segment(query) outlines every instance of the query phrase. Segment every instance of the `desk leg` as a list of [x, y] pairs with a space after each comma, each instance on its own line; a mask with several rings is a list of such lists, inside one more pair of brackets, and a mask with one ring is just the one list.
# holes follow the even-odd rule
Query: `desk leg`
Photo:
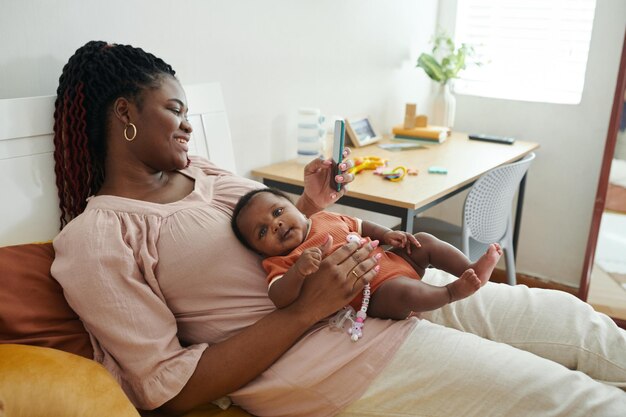
[[406, 209], [406, 211], [401, 218], [401, 229], [410, 233], [413, 233], [414, 218], [416, 214], [416, 211], [412, 209]]
[[514, 261], [517, 256], [518, 243], [519, 233], [521, 222], [522, 213], [524, 197], [525, 189], [526, 178], [527, 174], [525, 174], [522, 179], [519, 186], [517, 203], [513, 236], [513, 241]]

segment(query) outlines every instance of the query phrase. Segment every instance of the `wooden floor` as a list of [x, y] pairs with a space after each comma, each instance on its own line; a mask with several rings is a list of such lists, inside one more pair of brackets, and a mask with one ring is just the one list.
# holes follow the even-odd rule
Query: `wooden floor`
[[597, 310], [602, 312], [614, 318], [621, 320], [626, 321], [626, 290], [619, 286], [619, 284], [607, 274], [598, 266], [594, 265], [591, 276], [590, 287], [588, 298], [588, 302]]

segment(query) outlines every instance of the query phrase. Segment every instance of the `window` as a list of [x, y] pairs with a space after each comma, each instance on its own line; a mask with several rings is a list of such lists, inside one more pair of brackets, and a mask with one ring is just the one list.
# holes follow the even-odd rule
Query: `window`
[[456, 18], [455, 40], [475, 45], [479, 58], [488, 63], [480, 67], [470, 66], [460, 74], [462, 78], [455, 81], [455, 93], [519, 100], [572, 104], [580, 104], [595, 10], [596, 0], [458, 0]]

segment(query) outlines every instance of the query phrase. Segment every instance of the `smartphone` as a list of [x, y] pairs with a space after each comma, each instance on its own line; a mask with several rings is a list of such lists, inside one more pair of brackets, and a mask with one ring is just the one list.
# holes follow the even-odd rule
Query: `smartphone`
[[332, 157], [335, 164], [335, 173], [330, 180], [336, 185], [337, 192], [341, 190], [341, 184], [336, 184], [334, 180], [335, 175], [340, 173], [339, 166], [343, 160], [343, 154], [345, 138], [345, 121], [342, 119], [337, 119], [334, 125], [333, 146]]

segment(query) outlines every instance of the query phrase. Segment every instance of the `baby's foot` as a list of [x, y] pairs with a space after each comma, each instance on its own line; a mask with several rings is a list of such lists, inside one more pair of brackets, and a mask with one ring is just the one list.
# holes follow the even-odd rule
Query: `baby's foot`
[[472, 264], [470, 264], [470, 268], [474, 269], [479, 278], [482, 286], [488, 281], [489, 281], [491, 274], [503, 252], [499, 244], [493, 242], [488, 248], [486, 252], [477, 261]]
[[451, 283], [447, 285], [450, 294], [451, 300], [449, 301], [456, 301], [465, 298], [474, 293], [480, 288], [482, 284], [481, 281], [477, 275], [472, 269], [468, 269], [456, 280]]

